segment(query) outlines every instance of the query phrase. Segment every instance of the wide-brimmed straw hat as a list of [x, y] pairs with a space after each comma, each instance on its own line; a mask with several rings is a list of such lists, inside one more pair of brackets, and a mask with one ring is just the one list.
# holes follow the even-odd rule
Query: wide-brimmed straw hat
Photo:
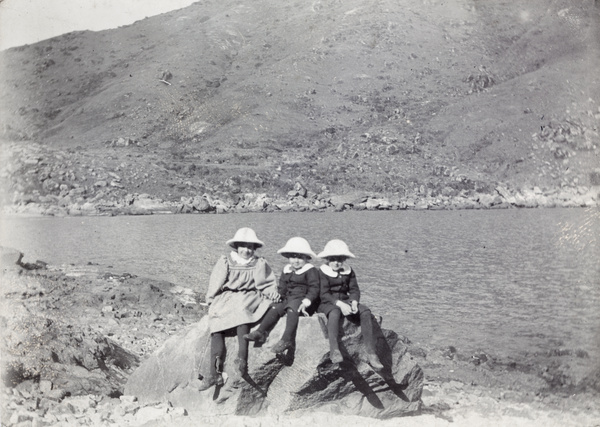
[[355, 255], [351, 253], [349, 249], [347, 244], [343, 241], [338, 239], [328, 241], [322, 252], [318, 254], [318, 258], [325, 258], [335, 256], [342, 256], [350, 258], [355, 258]]
[[226, 244], [231, 247], [235, 249], [236, 248], [235, 243], [250, 243], [254, 244], [258, 247], [264, 246], [263, 242], [257, 238], [255, 231], [252, 228], [244, 227], [237, 230], [233, 238], [227, 241]]
[[307, 240], [301, 237], [293, 237], [288, 240], [285, 246], [276, 252], [285, 256], [285, 254], [292, 254], [292, 253], [305, 255], [311, 258], [316, 258], [317, 256], [312, 250]]

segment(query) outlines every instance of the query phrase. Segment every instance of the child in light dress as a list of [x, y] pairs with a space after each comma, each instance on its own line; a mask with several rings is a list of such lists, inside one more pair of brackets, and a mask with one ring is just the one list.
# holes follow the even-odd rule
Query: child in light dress
[[225, 352], [225, 333], [235, 328], [239, 345], [238, 356], [234, 362], [241, 377], [247, 374], [248, 342], [242, 337], [250, 331], [251, 325], [259, 321], [268, 310], [272, 302], [279, 300], [276, 277], [264, 258], [255, 256], [255, 250], [265, 245], [258, 238], [253, 229], [245, 227], [238, 229], [233, 238], [225, 243], [233, 249], [228, 255], [221, 256], [214, 267], [210, 277], [206, 300], [209, 305], [208, 321], [211, 334], [210, 357], [210, 371], [202, 377], [198, 390], [203, 391], [214, 385], [223, 385], [224, 381], [222, 376]]

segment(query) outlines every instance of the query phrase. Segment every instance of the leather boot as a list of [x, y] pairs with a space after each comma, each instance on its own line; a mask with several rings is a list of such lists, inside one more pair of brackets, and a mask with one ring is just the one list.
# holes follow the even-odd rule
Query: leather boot
[[284, 353], [286, 350], [294, 348], [294, 344], [290, 341], [285, 340], [281, 340], [275, 344], [272, 348], [272, 351], [278, 354]]
[[263, 344], [266, 342], [267, 338], [267, 334], [257, 329], [257, 330], [254, 331], [244, 335], [244, 339], [248, 341], [253, 341], [259, 344]]

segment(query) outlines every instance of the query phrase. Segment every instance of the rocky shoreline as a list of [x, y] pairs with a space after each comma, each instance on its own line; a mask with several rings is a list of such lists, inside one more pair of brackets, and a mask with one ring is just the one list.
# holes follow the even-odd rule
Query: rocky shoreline
[[[193, 171], [194, 179], [185, 179], [155, 160], [143, 159], [134, 166], [123, 153], [109, 154], [99, 163], [93, 153], [58, 150], [32, 143], [25, 145], [7, 143], [2, 145], [0, 173], [0, 212], [7, 215], [66, 216], [227, 213], [266, 212], [311, 212], [359, 210], [435, 210], [588, 207], [597, 207], [600, 191], [600, 169], [596, 169], [585, 181], [578, 178], [560, 180], [554, 187], [531, 184], [516, 184], [506, 181], [483, 181], [477, 177], [462, 173], [457, 169], [442, 168], [434, 177], [421, 181], [399, 182], [396, 190], [371, 190], [352, 185], [336, 187], [306, 182], [306, 179], [284, 179], [263, 176], [256, 182], [246, 185], [228, 169]], [[337, 178], [339, 182], [353, 179], [349, 176]], [[99, 151], [96, 156], [106, 155]]]
[[[184, 333], [200, 321], [205, 312], [199, 293], [170, 283], [132, 275], [94, 264], [51, 266], [39, 261], [33, 264], [23, 264], [21, 252], [4, 248], [1, 252], [2, 295], [1, 300], [3, 385], [1, 393], [1, 424], [7, 426], [131, 425], [220, 425], [224, 426], [307, 425], [331, 425], [332, 414], [310, 410], [240, 416], [206, 413], [196, 417], [183, 405], [174, 405], [167, 401], [142, 402], [135, 396], [123, 394], [128, 380], [139, 365], [149, 360], [167, 341]], [[509, 360], [501, 360], [489, 354], [465, 354], [451, 345], [446, 348], [413, 348], [409, 355], [423, 370], [422, 408], [419, 415], [403, 418], [402, 423], [408, 426], [448, 426], [454, 423], [480, 425], [553, 425], [570, 426], [595, 425], [600, 417], [597, 395], [600, 391], [600, 371], [590, 366], [590, 356], [576, 349], [559, 349], [547, 354], [531, 354]], [[337, 414], [334, 422], [388, 426], [397, 425], [398, 418], [384, 420]]]
[[493, 193], [482, 193], [464, 190], [460, 192], [447, 188], [435, 196], [430, 189], [421, 188], [401, 196], [396, 194], [389, 196], [359, 191], [343, 195], [333, 195], [326, 192], [318, 194], [308, 191], [301, 183], [296, 183], [293, 190], [289, 191], [286, 197], [271, 196], [266, 193], [249, 193], [221, 198], [206, 193], [195, 197], [183, 197], [178, 201], [169, 201], [150, 194], [129, 193], [122, 197], [104, 197], [102, 191], [91, 199], [83, 197], [81, 189], [75, 188], [61, 192], [58, 196], [28, 196], [16, 193], [12, 204], [3, 205], [2, 213], [9, 215], [68, 216], [102, 216], [164, 214], [190, 214], [268, 212], [319, 212], [403, 210], [448, 210], [481, 209], [545, 208], [598, 207], [600, 186], [585, 187], [581, 186], [542, 191], [539, 187], [516, 189], [509, 189], [501, 185], [496, 186]]

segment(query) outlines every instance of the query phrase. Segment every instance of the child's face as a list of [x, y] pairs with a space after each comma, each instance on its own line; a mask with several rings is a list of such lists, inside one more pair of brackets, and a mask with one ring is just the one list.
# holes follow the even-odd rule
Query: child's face
[[251, 258], [254, 254], [256, 249], [255, 245], [251, 243], [247, 243], [241, 242], [242, 243], [237, 243], [237, 252], [240, 257], [247, 260]]
[[341, 270], [343, 269], [343, 265], [347, 258], [343, 256], [334, 256], [330, 257], [327, 257], [327, 263], [332, 270], [337, 271]]
[[297, 270], [301, 268], [306, 264], [309, 259], [306, 255], [300, 254], [286, 254], [286, 255], [291, 266], [294, 270]]

